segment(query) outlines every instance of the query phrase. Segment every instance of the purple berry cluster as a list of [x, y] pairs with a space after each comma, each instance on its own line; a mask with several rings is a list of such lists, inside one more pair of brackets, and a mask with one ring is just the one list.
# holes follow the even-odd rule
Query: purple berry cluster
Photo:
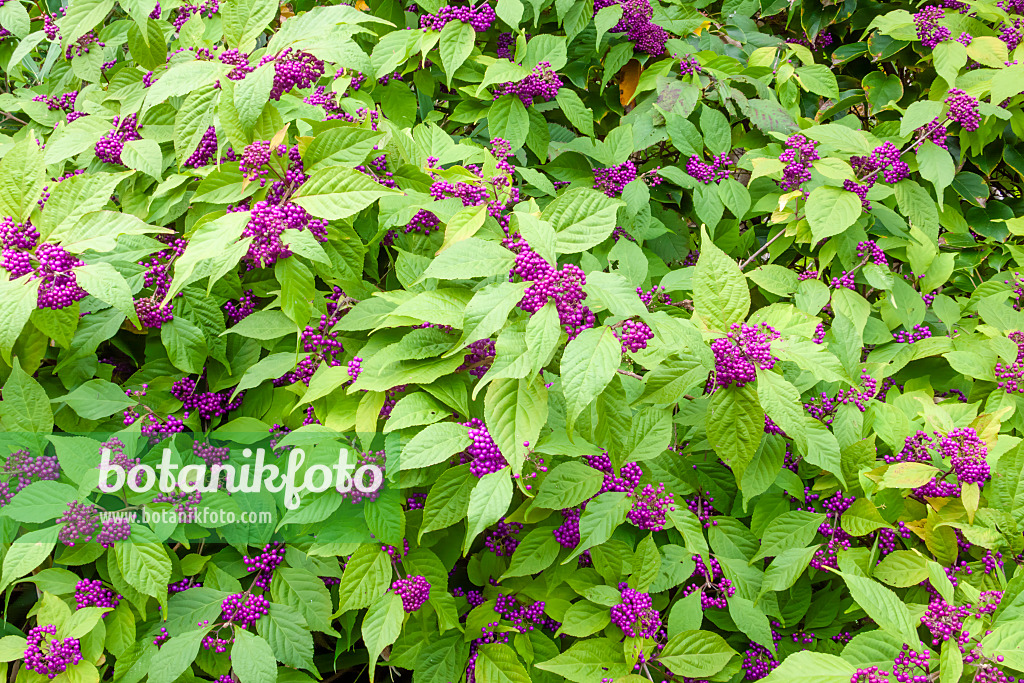
[[219, 10], [219, 0], [205, 0], [201, 5], [185, 4], [179, 7], [172, 22], [176, 33], [180, 31], [184, 24], [194, 15], [198, 13], [201, 17], [210, 18], [214, 16]]
[[428, 236], [440, 226], [440, 219], [433, 213], [429, 211], [421, 209], [413, 216], [402, 231], [407, 234], [415, 232], [424, 236]]
[[488, 338], [471, 343], [467, 348], [468, 352], [465, 356], [463, 364], [455, 370], [458, 372], [467, 371], [474, 377], [482, 377], [490, 368], [496, 353], [496, 345], [494, 341]]
[[960, 124], [965, 131], [973, 132], [977, 130], [981, 122], [981, 117], [978, 100], [969, 95], [965, 91], [955, 88], [951, 88], [945, 101], [949, 106], [948, 119]]
[[246, 593], [237, 593], [229, 596], [222, 601], [222, 610], [221, 619], [225, 622], [232, 623], [244, 629], [254, 624], [269, 612], [269, 603], [264, 596]]
[[75, 595], [76, 609], [82, 609], [87, 607], [116, 608], [122, 596], [105, 587], [101, 580], [82, 579], [75, 585]]
[[634, 496], [631, 508], [627, 514], [628, 521], [642, 530], [661, 531], [665, 528], [667, 511], [675, 511], [674, 501], [671, 493], [666, 493], [664, 485], [659, 483], [657, 488], [649, 484]]
[[532, 283], [525, 291], [523, 298], [518, 305], [520, 309], [532, 313], [539, 311], [551, 298], [555, 301], [559, 319], [570, 339], [575, 339], [583, 330], [593, 327], [596, 320], [594, 314], [583, 303], [587, 296], [583, 288], [586, 283], [586, 276], [578, 266], [569, 263], [558, 270], [528, 246], [523, 239], [514, 245], [520, 250], [516, 255], [515, 262], [509, 274], [509, 280], [513, 281], [516, 276]]
[[225, 303], [223, 308], [227, 316], [228, 323], [232, 325], [236, 324], [250, 315], [256, 310], [257, 302], [252, 289], [248, 289], [236, 300], [230, 300]]
[[51, 679], [65, 672], [69, 666], [75, 665], [82, 661], [80, 643], [77, 638], [69, 638], [61, 639], [46, 637], [56, 635], [56, 625], [50, 625], [32, 627], [27, 636], [27, 646], [24, 652], [24, 668]]
[[662, 626], [660, 613], [653, 608], [651, 596], [628, 587], [626, 583], [619, 583], [621, 603], [610, 608], [610, 614], [612, 623], [620, 628], [629, 637], [638, 638], [655, 638]]
[[292, 252], [282, 241], [282, 236], [285, 230], [308, 230], [318, 242], [327, 241], [327, 221], [313, 218], [305, 209], [289, 201], [277, 203], [269, 199], [257, 201], [250, 209], [244, 205], [228, 209], [228, 211], [249, 211], [250, 219], [243, 231], [243, 236], [253, 238], [244, 259], [250, 268], [262, 268], [271, 266], [281, 259], [290, 256]]
[[729, 579], [725, 578], [719, 562], [713, 557], [709, 557], [707, 564], [700, 555], [693, 555], [697, 566], [688, 581], [692, 581], [683, 590], [683, 595], [686, 596], [696, 592], [700, 593], [701, 610], [716, 609], [728, 609], [728, 598], [735, 594], [736, 588]]
[[12, 486], [11, 495], [16, 494], [35, 481], [56, 481], [60, 475], [60, 468], [57, 457], [43, 454], [33, 457], [28, 450], [19, 450], [11, 453], [0, 468], [0, 473], [7, 477], [7, 484]]
[[711, 164], [705, 163], [700, 156], [691, 155], [686, 164], [685, 170], [689, 175], [705, 185], [713, 183], [718, 184], [730, 177], [730, 168], [734, 163], [728, 154], [721, 154], [714, 157]]
[[247, 572], [258, 572], [252, 585], [263, 590], [269, 590], [274, 571], [284, 559], [285, 553], [284, 545], [280, 543], [271, 543], [265, 545], [261, 553], [252, 557], [242, 556]]
[[206, 378], [201, 375], [198, 380], [187, 375], [173, 383], [170, 392], [173, 397], [182, 402], [186, 418], [194, 411], [204, 420], [211, 420], [241, 407], [244, 392], [240, 392], [234, 400], [230, 399], [232, 390], [228, 389], [217, 392], [203, 392], [197, 391], [199, 384]]
[[771, 341], [780, 337], [779, 333], [765, 323], [751, 326], [745, 323], [735, 323], [727, 336], [712, 341], [711, 348], [716, 362], [714, 388], [734, 386], [738, 388], [756, 380], [756, 369], [769, 370], [773, 368], [777, 359], [771, 353]]
[[196, 149], [181, 165], [185, 168], [197, 168], [206, 166], [215, 155], [217, 151], [218, 144], [215, 126], [210, 126], [203, 135]]
[[623, 353], [630, 352], [634, 353], [646, 349], [648, 342], [654, 337], [654, 333], [645, 322], [631, 319], [622, 322], [618, 327], [613, 329], [613, 334], [620, 340]]
[[871, 263], [882, 266], [889, 266], [884, 251], [878, 246], [876, 242], [870, 240], [866, 240], [858, 243], [856, 252], [858, 257], [863, 258], [865, 263]]
[[700, 62], [696, 57], [690, 56], [685, 56], [680, 61], [680, 71], [681, 75], [696, 75], [702, 72], [702, 68]]
[[125, 142], [140, 140], [141, 136], [138, 131], [136, 114], [132, 113], [124, 117], [115, 116], [113, 120], [113, 128], [102, 136], [96, 143], [94, 148], [95, 156], [102, 161], [112, 164], [123, 165], [121, 155]]
[[811, 140], [800, 134], [796, 134], [785, 140], [784, 149], [778, 159], [786, 164], [780, 184], [781, 189], [787, 192], [796, 188], [812, 178], [810, 170], [812, 163], [820, 158], [816, 148], [817, 142]]
[[834, 36], [826, 30], [821, 32], [811, 41], [806, 34], [802, 37], [795, 37], [787, 38], [785, 42], [796, 44], [803, 45], [813, 50], [820, 51], [832, 45], [834, 41]]
[[[901, 151], [892, 143], [887, 141], [874, 149], [869, 156], [851, 156], [850, 163], [861, 182], [845, 180], [843, 186], [845, 190], [853, 192], [858, 195], [865, 210], [870, 210], [871, 204], [866, 197], [867, 193], [873, 187], [879, 173], [886, 182], [895, 184], [909, 176], [909, 166], [901, 160]], [[886, 265], [883, 252], [881, 265]]]
[[401, 598], [404, 611], [411, 614], [420, 609], [430, 596], [431, 585], [425, 577], [418, 575], [409, 575], [409, 576], [395, 580], [392, 586], [392, 591]]
[[495, 525], [493, 529], [485, 538], [485, 547], [499, 557], [511, 557], [519, 543], [517, 536], [524, 527], [523, 523], [513, 522], [506, 522], [504, 518]]
[[58, 310], [65, 308], [84, 298], [88, 295], [78, 284], [74, 268], [84, 266], [84, 262], [71, 254], [58, 244], [46, 243], [38, 244], [39, 233], [30, 221], [17, 222], [10, 215], [0, 219], [0, 266], [8, 272], [12, 280], [30, 274], [30, 280], [41, 280], [37, 295], [37, 307]]
[[547, 102], [554, 99], [562, 85], [562, 80], [555, 71], [553, 71], [549, 62], [544, 61], [536, 65], [525, 79], [517, 82], [509, 82], [500, 84], [495, 87], [493, 96], [495, 100], [504, 95], [517, 95], [525, 107], [533, 105], [535, 101]]
[[420, 28], [436, 31], [440, 31], [449, 21], [458, 21], [471, 25], [477, 33], [486, 33], [494, 23], [497, 17], [494, 9], [486, 3], [480, 3], [475, 6], [460, 6], [446, 5], [441, 7], [435, 15], [427, 14], [420, 17]]
[[333, 329], [340, 319], [348, 312], [349, 308], [339, 305], [347, 297], [340, 287], [335, 286], [330, 294], [326, 296], [326, 313], [322, 314], [317, 326], [307, 325], [300, 336], [303, 351], [307, 354], [298, 364], [296, 368], [274, 381], [275, 386], [283, 386], [297, 382], [301, 382], [308, 385], [314, 373], [321, 365], [334, 366], [342, 365], [340, 357], [344, 352], [344, 346], [338, 338], [339, 332]]
[[196, 519], [196, 511], [197, 507], [202, 500], [202, 495], [199, 490], [187, 491], [176, 488], [173, 491], [159, 494], [152, 499], [152, 503], [167, 503], [172, 505], [178, 519], [179, 523], [193, 523]]
[[467, 428], [469, 436], [472, 442], [461, 455], [460, 463], [469, 462], [471, 472], [474, 476], [479, 477], [498, 471], [508, 466], [507, 461], [494, 441], [483, 421], [477, 418], [473, 418], [464, 424]]
[[986, 460], [988, 450], [987, 445], [978, 435], [974, 428], [956, 428], [940, 439], [938, 447], [943, 457], [949, 459], [957, 478], [961, 484], [974, 483], [982, 484], [990, 478], [990, 468]]
[[949, 29], [938, 24], [945, 17], [942, 9], [936, 6], [927, 6], [922, 8], [912, 16], [917, 31], [918, 39], [922, 41], [923, 48], [933, 49], [938, 44], [951, 38], [951, 33]]
[[132, 531], [131, 522], [127, 517], [121, 516], [115, 516], [102, 519], [100, 530], [95, 539], [102, 548], [112, 548], [116, 542], [124, 541], [130, 538]]
[[68, 508], [61, 516], [57, 518], [56, 523], [64, 525], [58, 533], [58, 540], [65, 545], [72, 547], [80, 543], [87, 543], [95, 537], [100, 527], [99, 509], [92, 504], [80, 502], [76, 500], [68, 504]]
[[[386, 452], [382, 450], [377, 451], [364, 451], [360, 452], [356, 459], [354, 471], [358, 471], [362, 467], [366, 465], [372, 465], [378, 467], [383, 474], [386, 470]], [[341, 497], [346, 499], [355, 504], [365, 500], [372, 502], [376, 500], [380, 494], [380, 488], [373, 491], [360, 491], [357, 487], [353, 485], [346, 491], [340, 491]]]
[[621, 20], [609, 31], [617, 33], [622, 32], [626, 33], [627, 39], [633, 42], [636, 51], [658, 56], [664, 52], [666, 43], [670, 36], [664, 28], [652, 21], [653, 15], [653, 8], [649, 0], [597, 0], [594, 5], [595, 15], [600, 9], [617, 4], [621, 5], [623, 12]]
[[750, 642], [749, 647], [743, 652], [744, 658], [742, 665], [745, 674], [744, 680], [753, 681], [759, 680], [768, 676], [779, 664], [773, 653], [764, 646], [758, 643]]
[[822, 392], [819, 396], [804, 404], [805, 410], [814, 418], [822, 421], [831, 426], [834, 415], [840, 405], [847, 404], [854, 404], [860, 412], [865, 412], [867, 408], [867, 402], [875, 398], [879, 383], [864, 370], [860, 376], [862, 388], [852, 387], [840, 389], [837, 393], [835, 398], [830, 398], [826, 392]]
[[918, 341], [932, 337], [931, 329], [927, 325], [919, 324], [914, 326], [911, 331], [898, 331], [893, 333], [893, 339], [898, 343], [903, 343], [912, 344]]
[[619, 197], [626, 186], [638, 177], [636, 165], [631, 161], [627, 161], [609, 168], [600, 168], [594, 170], [595, 181], [594, 188], [600, 190], [610, 197]]

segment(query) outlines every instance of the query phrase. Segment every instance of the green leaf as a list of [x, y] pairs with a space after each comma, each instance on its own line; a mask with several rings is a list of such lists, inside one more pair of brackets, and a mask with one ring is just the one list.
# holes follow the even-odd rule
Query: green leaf
[[891, 528], [889, 524], [883, 520], [876, 507], [871, 501], [865, 498], [858, 498], [842, 516], [841, 525], [844, 531], [854, 536], [864, 536], [878, 529], [885, 528]]
[[848, 683], [857, 670], [854, 665], [837, 656], [804, 650], [790, 655], [774, 670], [764, 679], [765, 683]]
[[675, 674], [693, 678], [708, 678], [720, 672], [736, 653], [719, 634], [707, 631], [693, 630], [682, 632], [670, 638], [658, 658]]
[[601, 393], [612, 379], [620, 363], [621, 353], [621, 346], [609, 327], [599, 327], [586, 329], [575, 339], [569, 342], [563, 353], [561, 364], [561, 376], [566, 405], [567, 422], [570, 429], [584, 408], [592, 402], [597, 395]]
[[314, 171], [309, 179], [293, 194], [293, 201], [315, 216], [332, 220], [340, 220], [358, 213], [372, 204], [382, 197], [397, 194], [397, 190], [385, 188], [370, 177], [353, 169], [341, 167], [326, 167]]
[[873, 573], [873, 577], [893, 587], [902, 588], [919, 584], [929, 576], [927, 559], [918, 552], [906, 550], [897, 550], [890, 553], [880, 561]]
[[714, 155], [720, 155], [728, 153], [732, 148], [732, 133], [728, 121], [723, 113], [709, 106], [702, 106], [700, 114], [700, 129], [708, 150]]
[[375, 601], [368, 609], [362, 623], [362, 633], [370, 658], [370, 681], [374, 680], [377, 660], [384, 649], [395, 642], [400, 634], [405, 614], [402, 605], [402, 600], [398, 595], [392, 592], [388, 592]]
[[53, 481], [44, 480], [31, 483], [15, 495], [11, 501], [0, 510], [0, 515], [22, 522], [39, 523], [54, 520], [67, 510], [68, 504], [78, 499], [78, 493], [75, 487]]
[[200, 644], [210, 627], [191, 631], [172, 637], [160, 647], [153, 657], [148, 679], [152, 683], [172, 683], [190, 669], [199, 651]]
[[860, 200], [858, 196], [851, 192], [830, 186], [821, 186], [811, 191], [806, 204], [806, 216], [811, 228], [813, 241], [818, 241], [841, 233], [854, 224], [862, 212]]
[[274, 571], [271, 589], [274, 601], [294, 607], [301, 615], [310, 629], [327, 633], [333, 633], [331, 622], [332, 603], [330, 594], [321, 579], [305, 569], [293, 568], [280, 568]]
[[432, 486], [428, 494], [424, 510], [424, 524], [419, 536], [432, 531], [449, 527], [466, 518], [471, 493], [479, 479], [468, 470], [470, 465], [466, 464], [446, 469]]
[[[37, 300], [38, 290], [41, 282], [39, 279], [28, 281], [26, 276], [15, 281], [8, 278], [0, 278], [0, 357], [6, 363], [10, 363], [12, 350], [26, 324], [37, 306]], [[2, 408], [0, 408], [0, 416], [2, 416]]]
[[441, 30], [439, 49], [441, 60], [447, 79], [447, 85], [451, 85], [454, 74], [472, 52], [476, 37], [476, 32], [470, 24], [457, 21], [449, 21]]
[[582, 252], [599, 244], [610, 236], [616, 224], [616, 214], [622, 202], [608, 197], [601, 192], [584, 188], [575, 188], [567, 191], [545, 207], [541, 217], [552, 224], [556, 231], [556, 250], [562, 254], [573, 254]]
[[805, 548], [792, 548], [784, 551], [774, 558], [765, 572], [763, 590], [785, 591], [792, 587], [803, 573], [809, 564], [819, 546], [812, 546]]
[[465, 315], [462, 326], [463, 332], [458, 347], [447, 355], [457, 353], [467, 345], [479, 340], [488, 338], [503, 327], [510, 313], [520, 302], [526, 289], [530, 286], [529, 282], [514, 283], [510, 282], [500, 282], [488, 285], [476, 292], [465, 308]]
[[80, 416], [86, 419], [95, 420], [110, 416], [131, 406], [135, 405], [135, 401], [126, 397], [124, 390], [112, 383], [102, 379], [93, 379], [83, 384], [67, 395], [53, 400], [53, 402], [63, 401]]
[[171, 571], [171, 561], [164, 546], [149, 528], [133, 524], [130, 540], [115, 542], [114, 549], [117, 565], [126, 581], [132, 586], [144, 594], [156, 597], [166, 595], [168, 581]]
[[549, 567], [556, 559], [561, 548], [550, 527], [534, 528], [520, 541], [510, 560], [508, 569], [501, 578], [524, 576], [538, 573]]
[[938, 119], [943, 109], [943, 102], [935, 100], [920, 100], [912, 103], [908, 106], [900, 122], [900, 137], [909, 137], [918, 129]]
[[509, 142], [513, 150], [521, 148], [525, 143], [530, 127], [530, 121], [525, 107], [518, 97], [513, 95], [502, 95], [488, 110], [488, 126], [493, 135], [503, 138]]
[[346, 611], [368, 607], [382, 595], [390, 587], [392, 571], [388, 556], [377, 545], [362, 545], [351, 557], [345, 568], [339, 587], [339, 593], [341, 600], [338, 614], [344, 614]]
[[277, 662], [270, 645], [265, 639], [254, 635], [243, 629], [236, 629], [235, 634], [235, 641], [232, 647], [232, 668], [241, 683], [275, 683], [277, 679]]
[[788, 296], [794, 293], [799, 285], [797, 273], [787, 268], [772, 264], [761, 266], [746, 274], [747, 277], [764, 290], [780, 296]]
[[598, 496], [589, 502], [580, 519], [580, 543], [574, 551], [562, 564], [568, 563], [586, 550], [602, 544], [609, 540], [614, 532], [625, 520], [631, 505], [631, 500], [623, 492], [606, 492]]
[[419, 281], [432, 278], [453, 280], [492, 276], [503, 272], [507, 273], [516, 256], [498, 243], [473, 237], [470, 237], [456, 242], [437, 256], [425, 270]]
[[732, 470], [738, 481], [742, 479], [743, 474], [752, 459], [764, 435], [764, 413], [758, 401], [755, 387], [749, 384], [741, 388], [719, 388], [712, 396], [708, 405], [705, 421], [708, 439], [715, 452]]
[[479, 647], [475, 668], [476, 679], [483, 683], [530, 683], [531, 679], [511, 646], [497, 643], [494, 644], [484, 644]]
[[915, 619], [905, 604], [897, 595], [887, 588], [870, 579], [850, 574], [843, 573], [842, 575], [856, 603], [884, 630], [916, 649], [920, 642], [916, 629], [920, 621]]
[[443, 422], [428, 426], [414, 436], [402, 451], [401, 460], [401, 470], [408, 470], [422, 468], [443, 462], [455, 454], [467, 448], [472, 442], [467, 432], [467, 428], [460, 424], [451, 422]]
[[207, 342], [202, 330], [184, 318], [176, 317], [169, 322], [164, 323], [160, 329], [160, 337], [167, 351], [168, 356], [174, 366], [185, 372], [192, 373], [199, 373], [203, 370], [208, 354]]
[[77, 268], [75, 272], [79, 285], [94, 297], [113, 306], [141, 329], [135, 307], [130, 286], [124, 277], [113, 265], [101, 262]]
[[603, 482], [604, 474], [600, 471], [579, 462], [570, 461], [558, 465], [546, 475], [541, 484], [533, 503], [536, 506], [555, 510], [573, 507], [597, 494]]
[[484, 475], [471, 492], [467, 514], [467, 533], [462, 552], [467, 553], [473, 541], [483, 530], [499, 521], [506, 513], [511, 502], [513, 489], [511, 475], [507, 468]]
[[16, 580], [30, 572], [37, 567], [49, 556], [55, 547], [60, 526], [53, 526], [29, 532], [14, 540], [4, 556], [2, 566], [0, 570], [0, 591], [4, 590]]
[[822, 64], [812, 64], [796, 68], [797, 79], [805, 89], [828, 99], [839, 99], [839, 89], [836, 77], [830, 68]]
[[588, 296], [593, 298], [616, 316], [629, 317], [646, 315], [647, 310], [637, 295], [636, 287], [632, 285], [621, 275], [617, 273], [606, 273], [598, 271], [588, 274], [586, 284], [584, 288]]
[[121, 154], [121, 158], [125, 166], [143, 172], [157, 180], [162, 180], [163, 155], [159, 143], [153, 140], [143, 139], [126, 142]]
[[[250, 52], [255, 45], [256, 40], [278, 13], [278, 4], [273, 0], [226, 0], [220, 7], [220, 14], [222, 21], [225, 40], [230, 47], [239, 49], [243, 52]], [[242, 683], [250, 683], [243, 680]]]
[[579, 96], [571, 88], [561, 88], [556, 95], [556, 101], [565, 116], [575, 128], [591, 139], [594, 135], [594, 119], [593, 112], [586, 108]]
[[19, 360], [15, 357], [11, 374], [3, 386], [3, 395], [0, 404], [0, 421], [7, 432], [49, 433], [53, 427], [53, 416], [48, 396], [42, 386], [23, 370]]
[[621, 659], [622, 647], [618, 641], [605, 638], [593, 638], [576, 642], [568, 649], [552, 659], [537, 663], [533, 666], [543, 671], [551, 672], [576, 683], [591, 683], [604, 677], [617, 678], [625, 675], [633, 668]]
[[[268, 614], [256, 622], [258, 633], [269, 643], [271, 650], [277, 659], [287, 666], [315, 671], [313, 660], [313, 642], [312, 635], [297, 611], [290, 607], [272, 603]], [[383, 556], [382, 551], [377, 553]]]
[[693, 294], [695, 311], [710, 325], [722, 331], [727, 331], [732, 324], [745, 320], [750, 307], [750, 295], [746, 280], [736, 263], [712, 242], [705, 231], [702, 236], [701, 251], [693, 276]]
[[728, 601], [729, 614], [740, 630], [754, 642], [761, 644], [770, 651], [775, 651], [775, 645], [772, 638], [773, 632], [767, 617], [762, 610], [754, 605], [751, 601], [739, 596], [733, 596]]
[[938, 214], [935, 202], [921, 186], [912, 180], [906, 178], [895, 185], [895, 194], [900, 211], [911, 220], [914, 225], [922, 230], [933, 242], [937, 241], [939, 223]]
[[511, 464], [513, 473], [520, 474], [527, 455], [538, 440], [540, 432], [546, 421], [548, 412], [548, 394], [544, 381], [538, 374], [525, 379], [497, 379], [488, 386], [485, 402], [485, 421], [492, 438], [507, 461]]
[[[0, 216], [14, 216], [19, 222], [26, 219], [35, 207], [45, 180], [45, 165], [42, 151], [34, 135], [30, 133], [6, 152], [0, 161]], [[109, 0], [111, 7], [114, 0]]]
[[808, 546], [817, 532], [818, 528], [825, 519], [825, 515], [803, 511], [790, 511], [784, 513], [775, 519], [763, 534], [760, 549], [752, 561], [756, 561], [765, 557], [778, 557], [787, 550], [804, 548]]
[[395, 71], [397, 67], [406, 61], [417, 47], [425, 31], [413, 29], [405, 31], [393, 31], [386, 34], [381, 38], [374, 48], [370, 58], [374, 78], [380, 78]]

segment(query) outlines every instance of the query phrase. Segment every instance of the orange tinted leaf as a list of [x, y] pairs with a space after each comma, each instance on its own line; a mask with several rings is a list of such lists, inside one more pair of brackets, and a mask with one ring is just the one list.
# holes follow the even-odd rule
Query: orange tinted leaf
[[637, 59], [631, 59], [623, 68], [621, 72], [620, 91], [620, 102], [624, 107], [631, 102], [635, 94], [642, 71], [642, 67]]

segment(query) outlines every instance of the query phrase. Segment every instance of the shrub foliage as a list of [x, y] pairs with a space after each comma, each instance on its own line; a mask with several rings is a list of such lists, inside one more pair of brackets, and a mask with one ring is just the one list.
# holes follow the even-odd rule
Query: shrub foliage
[[[274, 0], [70, 0], [0, 0], [0, 128], [0, 361], [5, 462], [0, 479], [4, 665], [13, 682], [290, 683], [408, 669], [417, 683], [601, 681], [1012, 681], [1024, 671], [1024, 334], [1021, 202], [1024, 3], [946, 0], [934, 5], [806, 0], [511, 0], [445, 7], [435, 0], [278, 5]], [[97, 488], [101, 443], [124, 465], [157, 463], [168, 445], [178, 466], [242, 459], [223, 443], [308, 445], [335, 435], [386, 472], [385, 490], [369, 495], [309, 492], [296, 509], [285, 492], [176, 491], [111, 497]], [[99, 517], [124, 507], [137, 510], [266, 512], [270, 521], [253, 527]]]

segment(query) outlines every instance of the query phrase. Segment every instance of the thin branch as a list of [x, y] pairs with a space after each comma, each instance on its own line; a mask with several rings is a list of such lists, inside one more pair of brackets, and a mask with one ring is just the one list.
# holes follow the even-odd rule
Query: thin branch
[[747, 266], [752, 262], [772, 244], [787, 232], [783, 227], [777, 234], [769, 240], [750, 257], [739, 266], [742, 271]]

